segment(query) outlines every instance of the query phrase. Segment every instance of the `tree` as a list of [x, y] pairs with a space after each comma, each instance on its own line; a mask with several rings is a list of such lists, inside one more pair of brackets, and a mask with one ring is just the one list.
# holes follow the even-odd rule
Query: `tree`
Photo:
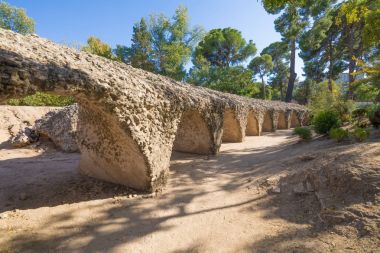
[[247, 43], [242, 36], [240, 31], [232, 28], [225, 28], [223, 29], [214, 29], [208, 32], [204, 38], [198, 45], [195, 50], [195, 55], [196, 59], [203, 58], [209, 62], [211, 66], [224, 67], [229, 67], [240, 63], [244, 61], [248, 58], [252, 56], [256, 53], [256, 48], [255, 44], [251, 40]]
[[311, 98], [314, 96], [317, 91], [317, 88], [319, 88], [318, 84], [315, 80], [308, 78], [307, 78], [303, 81], [298, 83], [295, 88], [295, 93], [294, 97], [297, 102], [304, 105], [309, 105], [310, 103]]
[[258, 85], [252, 81], [252, 71], [245, 68], [241, 66], [234, 66], [227, 68], [222, 68], [218, 67], [216, 68], [211, 68], [208, 74], [208, 78], [207, 87], [216, 90], [229, 93], [254, 97], [255, 95], [261, 93]]
[[340, 36], [340, 29], [336, 24], [336, 10], [328, 10], [322, 15], [315, 19], [312, 27], [301, 36], [300, 43], [301, 52], [300, 55], [305, 62], [305, 66], [304, 70], [307, 77], [319, 82], [326, 78], [328, 79], [328, 87], [331, 93], [332, 91], [332, 82], [337, 79], [338, 75], [344, 71], [344, 63], [342, 57], [342, 51], [338, 49]]
[[262, 50], [261, 54], [267, 54], [272, 57], [273, 67], [271, 71], [268, 79], [268, 83], [272, 86], [273, 90], [278, 92], [280, 96], [280, 100], [283, 101], [284, 99], [284, 94], [286, 91], [286, 83], [289, 78], [289, 60], [290, 56], [288, 43], [284, 42], [274, 42]]
[[80, 49], [83, 51], [94, 54], [104, 57], [108, 59], [115, 59], [112, 53], [112, 51], [111, 47], [107, 44], [101, 41], [100, 39], [93, 36], [90, 36], [87, 41], [87, 45], [84, 46]]
[[265, 87], [266, 85], [264, 81], [264, 77], [268, 75], [273, 68], [273, 64], [271, 56], [267, 54], [263, 54], [260, 56], [256, 56], [258, 57], [253, 58], [248, 67], [252, 70], [254, 75], [259, 75], [260, 79], [261, 77], [263, 99], [266, 99], [266, 91]]
[[303, 30], [307, 24], [307, 21], [303, 20], [301, 15], [303, 6], [297, 1], [276, 1], [264, 0], [263, 4], [266, 11], [272, 14], [277, 14], [281, 13], [280, 17], [275, 20], [275, 28], [282, 36], [284, 41], [289, 44], [290, 52], [290, 72], [287, 91], [285, 101], [287, 102], [291, 102], [293, 93], [294, 85], [296, 79], [295, 66], [296, 44]]
[[5, 2], [0, 2], [0, 27], [6, 29], [7, 29], [23, 34], [30, 34], [35, 32], [35, 24], [33, 19], [27, 16], [25, 9], [14, 7]]
[[356, 61], [361, 68], [361, 70], [354, 74], [357, 75], [363, 75], [364, 73], [365, 78], [357, 80], [352, 84], [356, 86], [356, 93], [361, 100], [368, 101], [373, 101], [380, 102], [380, 63], [377, 59], [372, 63], [366, 63], [361, 60]]
[[167, 76], [179, 80], [183, 80], [186, 75], [186, 71], [185, 66], [190, 58], [193, 47], [203, 35], [203, 29], [199, 27], [190, 28], [187, 8], [181, 6], [176, 9], [175, 14], [171, 20], [162, 14], [158, 15], [151, 15], [147, 23], [143, 18], [134, 26], [133, 30], [132, 43], [130, 47], [118, 45], [114, 52], [120, 60], [133, 66]]
[[216, 90], [253, 97], [259, 93], [258, 85], [252, 81], [253, 72], [240, 65], [245, 61], [255, 54], [256, 50], [255, 44], [251, 41], [247, 43], [238, 30], [229, 28], [223, 29], [213, 29], [208, 32], [195, 49], [192, 60], [193, 66], [187, 78], [187, 81], [194, 84], [208, 87]]
[[114, 51], [115, 55], [120, 61], [131, 64], [134, 67], [143, 69], [149, 71], [154, 71], [154, 65], [151, 59], [152, 50], [151, 43], [151, 34], [149, 33], [147, 24], [144, 18], [142, 18], [139, 23], [136, 23], [133, 28], [132, 44], [130, 48], [124, 46], [118, 45]]
[[375, 20], [380, 17], [379, 10], [380, 4], [378, 0], [373, 1], [371, 0], [350, 0], [339, 5], [337, 21], [337, 25], [342, 26], [342, 47], [344, 55], [344, 59], [348, 64], [349, 81], [348, 94], [348, 99], [354, 99], [354, 91], [355, 73], [358, 69], [357, 60], [363, 60], [366, 58], [366, 54], [373, 56], [373, 52], [378, 55], [378, 50], [374, 50], [373, 46], [378, 48], [379, 43], [378, 39], [380, 35], [374, 35], [379, 32], [379, 28], [375, 25], [379, 22]]
[[203, 29], [199, 27], [190, 28], [187, 8], [180, 6], [177, 9], [171, 21], [163, 15], [156, 16], [151, 14], [150, 21], [150, 28], [149, 28], [152, 38], [152, 43], [153, 53], [152, 57], [157, 73], [171, 77], [177, 80], [182, 80], [186, 75], [185, 65], [190, 58], [192, 50], [195, 44], [203, 34]]

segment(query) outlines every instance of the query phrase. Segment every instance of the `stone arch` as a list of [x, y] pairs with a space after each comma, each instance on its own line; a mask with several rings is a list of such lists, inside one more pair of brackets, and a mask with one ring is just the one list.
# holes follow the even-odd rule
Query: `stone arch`
[[241, 127], [234, 111], [230, 109], [226, 109], [224, 113], [223, 129], [222, 142], [242, 142], [243, 137], [242, 134]]
[[214, 145], [213, 139], [208, 126], [205, 120], [198, 111], [192, 110], [183, 113], [180, 122], [178, 126], [176, 137], [173, 146], [173, 150], [183, 152], [199, 154], [212, 154], [215, 148], [213, 147]]
[[294, 110], [291, 114], [290, 120], [291, 122], [290, 127], [293, 128], [300, 126], [300, 123], [296, 112]]
[[262, 131], [265, 132], [273, 132], [274, 130], [273, 122], [272, 118], [271, 113], [270, 111], [266, 111], [264, 115], [263, 123], [262, 127]]
[[[80, 170], [89, 175], [102, 179], [127, 185], [135, 188], [153, 191], [163, 186], [169, 173], [170, 158], [183, 108], [190, 110], [201, 110], [208, 107], [207, 121], [215, 145], [214, 152], [220, 147], [221, 141], [241, 142], [245, 136], [246, 110], [254, 105], [261, 107], [262, 102], [188, 85], [123, 64], [94, 55], [70, 49], [34, 35], [25, 36], [0, 28], [0, 102], [10, 98], [18, 97], [42, 91], [75, 96], [82, 107], [79, 117], [79, 148], [83, 155]], [[274, 116], [268, 111], [264, 120], [260, 110], [258, 117], [260, 133], [262, 125], [266, 131], [275, 131]], [[281, 104], [280, 107], [300, 112], [299, 106]], [[277, 103], [266, 101], [268, 110], [278, 107]], [[224, 110], [226, 106], [235, 110]]]
[[260, 134], [259, 123], [257, 118], [254, 114], [253, 112], [249, 112], [247, 116], [246, 134], [248, 136], [259, 136]]
[[[78, 171], [86, 175], [111, 182], [125, 185], [140, 190], [155, 191], [163, 186], [167, 178], [171, 152], [174, 139], [174, 123], [177, 116], [170, 107], [160, 108], [160, 112], [153, 117], [152, 112], [144, 108], [147, 104], [137, 99], [137, 90], [130, 89], [124, 79], [113, 79], [110, 84], [118, 80], [125, 85], [118, 83], [115, 90], [110, 89], [106, 81], [99, 83], [92, 78], [84, 65], [83, 69], [59, 65], [65, 62], [56, 60], [58, 64], [44, 62], [42, 55], [53, 62], [54, 54], [50, 55], [43, 51], [43, 47], [34, 46], [38, 52], [29, 57], [0, 48], [0, 68], [0, 72], [9, 73], [6, 78], [0, 80], [0, 101], [11, 98], [32, 94], [37, 91], [43, 91], [56, 94], [76, 96], [79, 105], [78, 120], [78, 145], [81, 155]], [[81, 59], [87, 57], [104, 64], [114, 64], [101, 58], [83, 53], [70, 53]], [[153, 108], [161, 102], [150, 98], [149, 108]], [[27, 43], [18, 49], [31, 52], [28, 48], [33, 46]], [[165, 122], [156, 120], [159, 113], [165, 115]], [[58, 49], [53, 51], [66, 50], [52, 43]], [[68, 54], [68, 56], [72, 63], [81, 62], [70, 59], [72, 55]], [[103, 73], [113, 68], [109, 67], [99, 73]], [[120, 101], [123, 94], [126, 100]], [[0, 38], [4, 31], [0, 29]], [[129, 106], [134, 103], [140, 106]], [[112, 79], [112, 74], [107, 76]], [[118, 69], [121, 73], [124, 69]]]
[[302, 125], [305, 126], [310, 125], [310, 116], [308, 112], [306, 112], [305, 111], [304, 116], [302, 120]]
[[277, 129], [288, 129], [287, 125], [287, 121], [286, 118], [285, 113], [281, 111], [281, 112], [278, 113], [278, 116]]
[[115, 183], [126, 185], [130, 187], [142, 190], [149, 189], [150, 185], [149, 170], [146, 157], [141, 151], [140, 147], [132, 137], [130, 131], [125, 131], [125, 127], [122, 126], [117, 118], [92, 105], [89, 105], [83, 100], [78, 110], [78, 121], [77, 132], [78, 144], [81, 154], [79, 165], [79, 171], [86, 175]]

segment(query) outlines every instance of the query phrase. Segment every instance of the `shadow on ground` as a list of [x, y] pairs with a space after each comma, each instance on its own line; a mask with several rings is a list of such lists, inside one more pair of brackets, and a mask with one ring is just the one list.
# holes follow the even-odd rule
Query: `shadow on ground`
[[[34, 158], [6, 160], [0, 168], [0, 173], [7, 176], [10, 184], [17, 184], [16, 190], [26, 192], [30, 199], [14, 201], [7, 199], [9, 205], [1, 206], [0, 212], [15, 209], [34, 209], [42, 207], [74, 203], [80, 205], [76, 208], [68, 208], [64, 211], [50, 216], [39, 227], [54, 228], [55, 233], [47, 234], [42, 231], [33, 231], [27, 230], [9, 235], [1, 248], [15, 252], [110, 252], [142, 238], [149, 238], [153, 233], [173, 230], [182, 223], [177, 221], [195, 216], [199, 218], [203, 215], [231, 209], [239, 213], [253, 213], [261, 210], [266, 215], [262, 218], [269, 220], [284, 219], [296, 226], [280, 234], [259, 240], [252, 238], [252, 242], [240, 249], [241, 252], [333, 252], [335, 248], [328, 243], [316, 239], [318, 229], [315, 225], [316, 211], [320, 208], [317, 200], [312, 196], [306, 197], [286, 195], [250, 194], [249, 187], [255, 179], [274, 175], [293, 166], [295, 158], [307, 154], [308, 150], [331, 147], [331, 142], [323, 140], [309, 143], [288, 142], [274, 146], [262, 148], [249, 148], [242, 150], [228, 149], [216, 157], [176, 153], [172, 155], [171, 176], [167, 190], [153, 198], [143, 198], [142, 194], [131, 200], [123, 196], [129, 189], [80, 176], [64, 168], [47, 168], [47, 170], [59, 171], [59, 173], [48, 173], [43, 170], [39, 185], [22, 178], [30, 173], [34, 174], [42, 171], [27, 171], [28, 167], [22, 167], [18, 174], [11, 174], [18, 164], [39, 163], [49, 163], [50, 155]], [[245, 197], [228, 204], [209, 207], [198, 206], [194, 207], [193, 203], [212, 193], [222, 197], [244, 189], [248, 189]], [[172, 252], [203, 252], [205, 241], [195, 241], [184, 248]], [[60, 154], [54, 158], [70, 164], [62, 167], [66, 168], [76, 164], [79, 158], [78, 154]], [[80, 204], [90, 200], [96, 200], [90, 204], [91, 217], [83, 217]], [[67, 226], [67, 220], [76, 220], [75, 225]], [[155, 251], [147, 248], [146, 253]], [[1, 192], [7, 192], [2, 185]], [[212, 187], [202, 187], [208, 183]], [[16, 192], [13, 198], [17, 198]]]

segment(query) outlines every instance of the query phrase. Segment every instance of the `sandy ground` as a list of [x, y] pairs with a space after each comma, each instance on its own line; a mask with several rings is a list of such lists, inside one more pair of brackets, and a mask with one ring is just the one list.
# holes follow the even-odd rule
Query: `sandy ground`
[[223, 144], [220, 156], [202, 156], [177, 153], [173, 154], [171, 165], [171, 175], [167, 188], [161, 193], [154, 195], [133, 192], [129, 189], [79, 175], [76, 170], [80, 154], [61, 153], [51, 147], [11, 149], [5, 140], [6, 132], [2, 135], [0, 156], [0, 252], [214, 252], [380, 252], [378, 241], [366, 237], [362, 238], [336, 232], [330, 229], [321, 229], [315, 224], [320, 206], [315, 198], [282, 193], [270, 193], [262, 184], [270, 179], [285, 175], [299, 169], [300, 159], [312, 151], [327, 149], [336, 145], [328, 140], [315, 140], [310, 143], [300, 143], [290, 130], [283, 130], [258, 137], [247, 137], [244, 143]]

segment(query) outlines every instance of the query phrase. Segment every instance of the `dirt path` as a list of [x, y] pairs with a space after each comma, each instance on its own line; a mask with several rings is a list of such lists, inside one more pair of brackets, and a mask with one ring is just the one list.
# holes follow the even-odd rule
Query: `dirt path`
[[[80, 154], [66, 154], [49, 149], [46, 153], [32, 149], [14, 149], [4, 148], [0, 150], [0, 252], [195, 252], [378, 252], [372, 242], [364, 242], [331, 232], [315, 230], [315, 220], [318, 203], [313, 197], [299, 197], [287, 194], [270, 194], [263, 185], [281, 176], [297, 170], [300, 166], [294, 166], [294, 161], [314, 150], [319, 150], [332, 145], [330, 141], [325, 140], [299, 144], [289, 129], [259, 137], [248, 137], [244, 143], [222, 144], [222, 153], [218, 156], [202, 156], [177, 153], [172, 156], [171, 176], [165, 191], [155, 196], [138, 194], [122, 187], [79, 176], [75, 170]], [[368, 251], [367, 245], [372, 245], [374, 251]]]

